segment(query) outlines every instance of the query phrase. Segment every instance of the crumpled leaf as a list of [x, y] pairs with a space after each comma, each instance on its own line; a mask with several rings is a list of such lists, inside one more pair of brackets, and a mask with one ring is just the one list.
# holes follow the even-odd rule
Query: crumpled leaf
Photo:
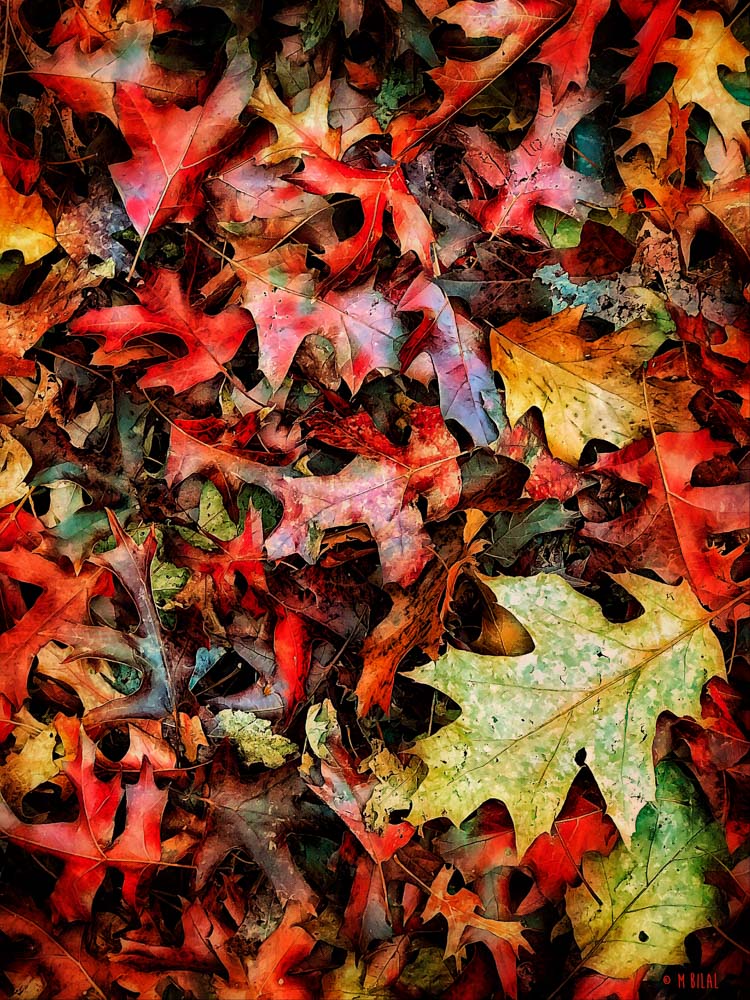
[[218, 735], [226, 736], [235, 745], [245, 764], [249, 765], [261, 763], [270, 768], [276, 768], [283, 765], [286, 758], [298, 754], [298, 747], [283, 735], [272, 733], [270, 721], [257, 717], [252, 713], [238, 710], [226, 709], [217, 713], [215, 717], [218, 727]]

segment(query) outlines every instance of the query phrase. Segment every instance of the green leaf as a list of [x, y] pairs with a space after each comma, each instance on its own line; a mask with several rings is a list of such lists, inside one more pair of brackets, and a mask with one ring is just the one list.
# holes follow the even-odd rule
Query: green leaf
[[310, 11], [310, 15], [301, 23], [304, 52], [309, 51], [329, 35], [332, 28], [338, 12], [338, 0], [317, 0]]
[[547, 239], [551, 247], [557, 249], [566, 249], [579, 246], [584, 223], [563, 213], [545, 206], [539, 206], [535, 211], [535, 221]]
[[284, 764], [285, 758], [298, 754], [298, 747], [284, 736], [274, 733], [268, 720], [257, 717], [254, 713], [230, 709], [224, 709], [215, 716], [219, 727], [219, 734], [227, 737], [235, 744], [245, 763], [249, 765], [259, 763], [271, 768], [277, 768]]
[[200, 497], [198, 523], [201, 529], [213, 537], [223, 541], [229, 541], [237, 536], [237, 527], [228, 515], [220, 492], [214, 484], [209, 480], [203, 486]]
[[685, 963], [684, 937], [720, 918], [719, 889], [705, 884], [705, 875], [715, 858], [726, 853], [722, 833], [698, 798], [692, 784], [675, 763], [661, 763], [657, 769], [656, 803], [646, 805], [639, 815], [630, 851], [621, 842], [607, 858], [591, 853], [584, 857], [583, 868], [588, 884], [602, 901], [599, 905], [585, 885], [567, 891], [566, 905], [584, 965], [608, 977], [626, 978], [645, 964], [671, 965]]
[[430, 768], [415, 795], [409, 820], [415, 824], [447, 815], [457, 826], [486, 799], [501, 798], [513, 816], [520, 856], [535, 837], [549, 830], [579, 769], [578, 756], [582, 750], [623, 838], [628, 842], [641, 807], [655, 796], [651, 746], [657, 719], [663, 710], [700, 719], [702, 687], [711, 676], [724, 676], [722, 650], [710, 627], [711, 614], [705, 613], [686, 582], [675, 588], [628, 573], [613, 578], [645, 608], [641, 617], [623, 624], [609, 623], [596, 602], [582, 595], [557, 576], [546, 574], [527, 579], [502, 577], [484, 580], [500, 605], [512, 613], [529, 632], [536, 646], [531, 653], [515, 657], [487, 656], [451, 648], [437, 661], [404, 675], [444, 692], [462, 707], [461, 717], [434, 735], [418, 740], [413, 750]]
[[507, 568], [514, 563], [524, 546], [541, 534], [569, 529], [575, 526], [580, 517], [576, 514], [565, 510], [557, 500], [548, 499], [531, 509], [520, 513], [499, 512], [490, 522], [492, 543], [483, 553]]
[[375, 99], [375, 108], [374, 115], [381, 127], [386, 128], [391, 119], [403, 102], [418, 95], [423, 92], [423, 83], [421, 74], [414, 74], [407, 71], [398, 64], [394, 64], [385, 77], [380, 90]]

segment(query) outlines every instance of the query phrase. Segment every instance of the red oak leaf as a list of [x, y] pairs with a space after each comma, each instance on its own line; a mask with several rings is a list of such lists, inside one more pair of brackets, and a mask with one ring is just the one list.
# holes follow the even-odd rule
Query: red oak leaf
[[413, 250], [426, 268], [432, 270], [431, 247], [435, 237], [431, 227], [417, 201], [408, 189], [400, 166], [392, 165], [383, 170], [342, 163], [338, 158], [341, 152], [341, 138], [338, 130], [331, 129], [328, 124], [328, 108], [331, 98], [330, 77], [323, 78], [311, 91], [308, 109], [293, 115], [277, 97], [264, 75], [250, 103], [257, 113], [272, 123], [277, 131], [277, 142], [258, 151], [254, 158], [258, 163], [275, 164], [291, 157], [303, 158], [304, 170], [289, 177], [296, 186], [317, 195], [346, 194], [359, 199], [364, 217], [362, 225], [356, 234], [324, 249], [321, 255], [335, 276], [349, 271], [350, 276], [360, 274], [370, 263], [373, 251], [384, 231], [384, 213], [388, 208], [403, 253]]
[[[732, 450], [732, 444], [713, 440], [707, 429], [685, 433], [669, 432], [657, 435], [652, 443], [642, 439], [616, 452], [601, 456], [591, 469], [648, 487], [648, 494], [642, 502], [616, 519], [598, 524], [590, 523], [580, 533], [620, 549], [627, 554], [629, 568], [649, 568], [671, 584], [684, 576], [702, 603], [712, 610], [718, 610], [729, 602], [742, 600], [742, 588], [731, 579], [731, 567], [738, 552], [725, 555], [712, 542], [712, 536], [746, 529], [748, 520], [747, 485], [700, 487], [691, 485], [691, 477], [697, 463], [709, 461]], [[739, 614], [742, 608], [736, 606], [732, 616]]]
[[[71, 323], [71, 332], [78, 335], [100, 335], [105, 337], [102, 347], [93, 357], [94, 364], [121, 365], [140, 358], [157, 356], [165, 351], [148, 339], [159, 334], [170, 334], [181, 339], [187, 350], [186, 356], [154, 364], [138, 382], [144, 389], [167, 386], [180, 393], [219, 374], [226, 375], [226, 366], [234, 357], [252, 323], [249, 314], [239, 307], [229, 307], [218, 316], [211, 316], [192, 306], [181, 287], [178, 274], [162, 269], [138, 291], [140, 305], [128, 305], [88, 311]], [[134, 348], [129, 345], [145, 339], [147, 344]]]
[[320, 195], [338, 193], [350, 195], [359, 199], [364, 217], [362, 226], [354, 236], [340, 241], [320, 255], [336, 276], [347, 272], [351, 275], [360, 274], [370, 263], [374, 249], [384, 232], [384, 212], [389, 209], [402, 254], [412, 250], [426, 269], [432, 272], [431, 246], [435, 240], [434, 232], [417, 201], [408, 189], [400, 167], [395, 166], [380, 170], [352, 166], [324, 156], [313, 156], [306, 159], [304, 171], [293, 176], [294, 183], [309, 192]]
[[303, 340], [310, 335], [321, 335], [333, 346], [338, 372], [354, 393], [358, 391], [367, 375], [374, 371], [398, 371], [398, 353], [404, 334], [390, 302], [369, 283], [340, 291], [329, 291], [319, 295], [305, 260], [305, 248], [287, 245], [278, 252], [235, 265], [244, 284], [243, 302], [252, 314], [258, 329], [260, 368], [274, 389], [281, 385]]
[[[64, 860], [65, 867], [56, 884], [51, 900], [57, 919], [68, 921], [89, 919], [93, 899], [109, 868], [117, 868], [123, 875], [122, 897], [131, 906], [135, 905], [138, 886], [145, 872], [161, 860], [160, 823], [168, 792], [155, 786], [151, 764], [144, 760], [137, 785], [129, 785], [124, 793], [127, 811], [125, 830], [113, 840], [115, 818], [123, 798], [123, 791], [117, 778], [107, 784], [93, 774], [97, 748], [80, 727], [75, 760], [63, 764], [63, 770], [73, 786], [79, 805], [79, 815], [76, 821], [30, 824], [19, 821], [4, 801], [0, 798], [0, 827], [4, 835], [27, 850], [55, 856]], [[78, 720], [72, 719], [65, 721], [72, 734], [79, 726]]]
[[463, 137], [467, 147], [465, 164], [495, 192], [487, 199], [474, 199], [466, 203], [467, 209], [492, 236], [509, 233], [538, 242], [543, 240], [534, 218], [536, 206], [545, 206], [584, 220], [588, 214], [581, 204], [604, 206], [610, 202], [599, 181], [571, 169], [564, 164], [565, 146], [570, 132], [580, 119], [600, 104], [600, 98], [592, 93], [569, 90], [558, 104], [554, 106], [549, 76], [540, 81], [539, 109], [532, 125], [519, 147], [508, 154], [477, 128], [460, 128], [456, 131]]
[[9, 550], [0, 554], [0, 572], [15, 580], [40, 588], [42, 592], [19, 620], [0, 636], [0, 656], [4, 665], [0, 686], [4, 695], [17, 707], [28, 697], [27, 680], [34, 657], [47, 642], [60, 636], [62, 631], [88, 617], [88, 604], [95, 595], [112, 594], [112, 579], [104, 568], [85, 564], [79, 574], [53, 561], [16, 545]]
[[510, 947], [517, 956], [520, 946], [529, 947], [522, 926], [518, 921], [501, 921], [485, 917], [476, 912], [479, 908], [484, 909], [480, 897], [464, 887], [452, 894], [448, 888], [454, 870], [446, 865], [436, 876], [430, 888], [430, 896], [422, 914], [425, 922], [438, 915], [444, 917], [448, 926], [445, 956], [460, 956], [469, 942], [476, 939], [475, 931], [481, 932], [483, 941], [485, 935], [497, 938]]

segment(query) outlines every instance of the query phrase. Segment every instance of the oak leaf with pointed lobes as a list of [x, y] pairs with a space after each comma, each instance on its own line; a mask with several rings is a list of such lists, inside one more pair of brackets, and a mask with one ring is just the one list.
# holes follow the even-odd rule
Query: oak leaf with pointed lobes
[[[657, 767], [656, 799], [641, 810], [629, 849], [620, 843], [607, 858], [592, 854], [586, 855], [583, 866], [588, 885], [567, 890], [566, 905], [584, 966], [611, 977], [625, 978], [646, 964], [683, 965], [687, 959], [684, 944], [685, 936], [721, 918], [720, 890], [704, 883], [706, 874], [727, 853], [720, 827], [711, 819], [691, 783], [677, 764], [664, 762]], [[600, 897], [601, 903], [594, 899], [588, 886]]]
[[408, 189], [400, 167], [396, 164], [387, 169], [370, 169], [340, 162], [338, 158], [341, 152], [340, 130], [332, 130], [328, 124], [328, 109], [331, 98], [330, 74], [313, 87], [308, 108], [303, 112], [292, 114], [276, 95], [264, 76], [249, 105], [276, 127], [278, 139], [272, 146], [263, 148], [254, 156], [255, 162], [275, 164], [294, 156], [303, 158], [303, 170], [288, 177], [290, 181], [305, 191], [318, 195], [347, 194], [360, 200], [364, 219], [357, 234], [323, 249], [320, 255], [335, 276], [344, 273], [359, 274], [369, 266], [374, 249], [384, 232], [384, 212], [388, 208], [403, 253], [414, 251], [426, 269], [432, 270], [431, 246], [435, 239], [433, 231], [418, 202]]
[[[58, 729], [65, 724], [70, 738], [77, 731], [78, 745], [75, 759], [62, 764], [62, 769], [73, 786], [80, 807], [77, 820], [37, 824], [28, 824], [18, 820], [5, 801], [0, 797], [0, 828], [4, 835], [30, 852], [52, 855], [64, 860], [65, 867], [56, 884], [50, 900], [57, 919], [66, 921], [89, 920], [94, 897], [110, 867], [119, 870], [124, 878], [122, 890], [124, 900], [134, 907], [139, 884], [146, 871], [161, 861], [161, 818], [169, 792], [157, 789], [153, 777], [153, 769], [147, 759], [143, 762], [138, 782], [123, 791], [117, 778], [110, 782], [102, 782], [94, 773], [96, 749], [76, 718], [57, 717]], [[127, 816], [124, 830], [113, 840], [116, 815], [125, 797]]]
[[431, 273], [433, 269], [431, 249], [435, 239], [435, 234], [419, 203], [409, 189], [400, 166], [394, 165], [385, 169], [373, 169], [355, 166], [319, 156], [306, 158], [304, 169], [293, 177], [293, 182], [304, 190], [319, 195], [344, 194], [356, 197], [360, 202], [364, 219], [357, 233], [324, 250], [320, 255], [335, 275], [345, 274], [356, 275], [362, 273], [370, 264], [373, 252], [385, 229], [385, 210], [389, 211], [402, 254], [413, 251], [425, 269]]
[[594, 33], [610, 6], [610, 0], [575, 0], [575, 4], [567, 21], [558, 29], [544, 40], [538, 53], [533, 61], [548, 66], [551, 72], [554, 102], [558, 105], [571, 83], [583, 90], [587, 82], [589, 70], [589, 61]]
[[[632, 131], [631, 138], [618, 151], [618, 172], [628, 191], [621, 200], [624, 210], [633, 214], [646, 212], [662, 231], [675, 233], [684, 261], [689, 261], [692, 244], [698, 230], [715, 228], [711, 225], [717, 221], [743, 254], [748, 254], [748, 234], [750, 228], [750, 182], [746, 174], [741, 147], [734, 139], [724, 144], [716, 128], [710, 126], [705, 147], [705, 156], [714, 176], [705, 187], [685, 184], [688, 123], [694, 105], [680, 109], [675, 102], [664, 98], [646, 112], [623, 121]], [[653, 152], [653, 161], [640, 150], [625, 160], [624, 154], [644, 143]], [[658, 136], [659, 121], [668, 123], [663, 141]], [[673, 183], [674, 177], [681, 178], [680, 183]]]
[[52, 251], [57, 245], [55, 238], [55, 227], [51, 217], [44, 207], [40, 195], [36, 193], [26, 195], [18, 193], [0, 169], [0, 254], [13, 250], [20, 251], [23, 255], [25, 264], [31, 264]]
[[264, 146], [253, 158], [256, 163], [277, 164], [291, 157], [323, 154], [335, 160], [341, 155], [341, 129], [331, 129], [328, 120], [328, 112], [331, 99], [331, 76], [330, 71], [311, 90], [307, 108], [302, 112], [292, 113], [276, 94], [264, 73], [249, 103], [251, 109], [274, 126], [277, 134], [276, 142]]
[[413, 113], [404, 112], [395, 117], [387, 130], [392, 137], [392, 156], [402, 162], [407, 162], [417, 155], [422, 145], [441, 127], [518, 60], [523, 54], [565, 14], [568, 8], [561, 0], [493, 0], [489, 3], [462, 0], [450, 8], [441, 4], [436, 14], [442, 20], [459, 25], [469, 38], [490, 36], [503, 39], [496, 51], [477, 61], [464, 61], [450, 58], [427, 74], [442, 91], [443, 97], [436, 110], [420, 119]]
[[428, 566], [418, 588], [406, 590], [394, 584], [386, 590], [393, 604], [387, 615], [366, 638], [360, 652], [363, 663], [363, 669], [355, 691], [358, 702], [358, 716], [366, 716], [377, 704], [387, 716], [390, 711], [394, 680], [398, 666], [411, 649], [418, 647], [430, 656], [437, 656], [444, 629], [441, 618], [441, 602], [446, 586], [446, 569], [442, 561], [435, 560]]
[[244, 282], [243, 303], [251, 313], [258, 329], [259, 351], [258, 365], [274, 389], [281, 385], [305, 336], [318, 334], [333, 345], [338, 372], [353, 392], [359, 391], [366, 376], [375, 370], [385, 373], [399, 370], [398, 352], [405, 335], [391, 303], [370, 282], [340, 291], [326, 291], [318, 298], [314, 280], [306, 264], [305, 247], [287, 245], [278, 251], [237, 265], [238, 276]]
[[0, 572], [15, 580], [38, 587], [42, 591], [34, 602], [18, 620], [0, 636], [0, 656], [5, 665], [0, 683], [1, 692], [18, 708], [28, 695], [27, 685], [29, 671], [35, 656], [46, 643], [61, 636], [62, 632], [88, 618], [89, 601], [96, 595], [110, 595], [112, 591], [111, 576], [102, 568], [86, 563], [78, 574], [53, 560], [28, 551], [18, 544], [9, 550], [0, 554]]
[[239, 848], [245, 850], [264, 873], [281, 903], [294, 900], [307, 913], [314, 914], [318, 898], [295, 863], [286, 838], [294, 831], [306, 830], [320, 833], [319, 807], [300, 801], [305, 786], [299, 777], [296, 766], [292, 764], [264, 773], [250, 781], [240, 776], [226, 742], [214, 758], [211, 774], [211, 808], [208, 828], [194, 858], [198, 887], [203, 888], [216, 867], [229, 853]]
[[167, 352], [149, 341], [144, 352], [144, 345], [133, 347], [133, 343], [160, 334], [170, 334], [180, 339], [187, 350], [186, 356], [155, 363], [139, 380], [140, 386], [145, 389], [167, 386], [180, 393], [219, 374], [227, 375], [226, 367], [238, 350], [252, 324], [251, 316], [240, 307], [231, 306], [223, 310], [220, 315], [212, 316], [192, 306], [186, 293], [182, 290], [179, 275], [173, 271], [159, 270], [138, 292], [140, 305], [126, 305], [88, 311], [74, 320], [70, 326], [71, 334], [104, 336], [103, 346], [93, 355], [92, 364], [126, 366], [132, 356], [136, 361], [146, 356], [156, 357]]
[[553, 103], [550, 79], [547, 73], [540, 81], [539, 107], [533, 123], [519, 146], [510, 152], [505, 151], [477, 127], [456, 127], [466, 146], [464, 161], [490, 188], [490, 196], [485, 199], [474, 198], [462, 204], [487, 232], [495, 236], [508, 233], [542, 243], [546, 242], [535, 220], [535, 208], [545, 206], [581, 220], [586, 220], [589, 207], [604, 207], [614, 202], [613, 198], [605, 192], [599, 180], [570, 169], [564, 162], [566, 144], [573, 127], [602, 102], [600, 96], [590, 91], [569, 90], [557, 104]]
[[148, 20], [124, 24], [109, 34], [103, 45], [92, 51], [85, 51], [80, 39], [73, 37], [62, 42], [51, 55], [38, 50], [32, 55], [33, 69], [30, 75], [80, 114], [102, 114], [118, 125], [118, 115], [115, 95], [117, 86], [124, 84], [142, 86], [154, 100], [197, 99], [200, 91], [200, 76], [190, 72], [171, 72], [162, 68], [150, 58], [149, 50], [154, 37], [154, 25]]
[[676, 67], [672, 88], [681, 108], [694, 102], [710, 114], [726, 145], [734, 139], [746, 153], [750, 150], [750, 141], [742, 123], [750, 118], [750, 109], [735, 98], [724, 86], [719, 75], [719, 65], [741, 74], [745, 69], [745, 61], [750, 52], [733, 34], [730, 27], [726, 27], [720, 12], [713, 10], [699, 10], [693, 13], [683, 10], [679, 14], [689, 23], [692, 33], [689, 39], [669, 38], [661, 44], [655, 56], [655, 61], [670, 63]]
[[215, 468], [232, 479], [261, 486], [281, 500], [285, 509], [281, 520], [265, 541], [268, 559], [279, 559], [297, 552], [309, 563], [316, 562], [325, 530], [365, 523], [378, 546], [384, 582], [407, 586], [416, 581], [433, 554], [417, 502], [421, 495], [427, 502], [426, 518], [441, 519], [453, 509], [460, 499], [461, 479], [457, 460], [460, 448], [445, 426], [439, 409], [404, 400], [402, 407], [412, 430], [407, 445], [396, 446], [378, 430], [366, 412], [357, 413], [336, 423], [316, 420], [315, 435], [332, 446], [355, 454], [351, 462], [338, 473], [322, 476], [293, 477], [290, 470], [271, 469], [246, 459], [241, 452], [224, 450], [200, 442], [173, 425], [166, 474], [168, 483], [180, 482], [195, 473]]
[[[488, 798], [501, 798], [512, 815], [520, 855], [538, 835], [549, 831], [580, 768], [575, 758], [581, 749], [622, 837], [629, 842], [640, 807], [654, 796], [651, 743], [660, 711], [700, 718], [700, 693], [709, 677], [725, 675], [721, 648], [709, 625], [713, 616], [704, 612], [685, 582], [676, 589], [629, 573], [612, 577], [646, 609], [640, 618], [620, 625], [608, 622], [595, 602], [579, 593], [558, 576], [544, 574], [531, 578], [485, 578], [498, 603], [512, 613], [529, 632], [536, 646], [532, 652], [516, 657], [484, 656], [450, 647], [440, 659], [405, 676], [441, 690], [461, 706], [462, 716], [432, 736], [417, 741], [412, 751], [428, 764], [429, 772], [414, 796], [409, 821], [416, 823], [447, 815], [456, 825]], [[629, 705], [625, 724], [622, 720], [622, 704]]]
[[[468, 432], [477, 447], [488, 446], [497, 439], [497, 427], [492, 417], [493, 405], [497, 398], [490, 362], [486, 333], [468, 319], [455, 312], [443, 290], [420, 273], [404, 294], [398, 306], [399, 311], [421, 311], [423, 320], [410, 336], [401, 350], [402, 365], [406, 374], [410, 374], [409, 367], [423, 352], [428, 353], [439, 388], [441, 411], [445, 420], [454, 419]], [[496, 420], [502, 425], [502, 416], [495, 412]]]
[[448, 932], [445, 953], [445, 958], [456, 957], [459, 961], [465, 954], [466, 945], [472, 940], [472, 931], [479, 931], [508, 943], [516, 955], [522, 946], [531, 952], [531, 947], [524, 935], [523, 925], [517, 921], [503, 921], [487, 918], [475, 911], [482, 906], [480, 897], [464, 887], [453, 894], [447, 889], [454, 870], [449, 866], [445, 866], [438, 873], [430, 887], [430, 896], [423, 910], [422, 919], [426, 923], [438, 914], [444, 918], [448, 926]]
[[125, 162], [112, 164], [109, 169], [133, 225], [142, 238], [169, 221], [188, 222], [193, 220], [203, 207], [203, 197], [198, 187], [214, 161], [239, 136], [241, 129], [238, 119], [253, 91], [252, 74], [254, 63], [245, 44], [236, 46], [225, 73], [204, 104], [185, 110], [173, 104], [157, 105], [150, 100], [146, 90], [134, 83], [118, 84], [115, 94], [115, 105], [119, 126], [131, 149], [132, 157]]
[[690, 381], [673, 384], [664, 380], [644, 380], [643, 364], [651, 359], [666, 338], [656, 322], [636, 322], [590, 343], [578, 334], [586, 306], [563, 309], [547, 319], [529, 323], [518, 317], [491, 333], [492, 364], [505, 381], [507, 418], [513, 427], [532, 406], [540, 408], [551, 453], [569, 464], [576, 464], [587, 441], [601, 438], [621, 447], [649, 430], [651, 419], [657, 429], [689, 429], [696, 425], [686, 406], [698, 388]]
[[458, 444], [445, 427], [439, 409], [404, 401], [403, 408], [412, 432], [406, 445], [396, 446], [377, 429], [369, 415], [361, 412], [334, 423], [320, 420], [310, 426], [318, 440], [354, 454], [354, 458], [339, 474], [286, 480], [280, 494], [285, 507], [283, 519], [265, 542], [269, 559], [297, 552], [313, 562], [324, 530], [365, 522], [378, 546], [384, 582], [407, 586], [415, 581], [433, 556], [417, 505], [418, 496], [426, 501], [426, 519], [437, 519], [448, 514], [458, 503], [461, 488], [460, 473], [456, 459], [459, 452]]
[[[746, 484], [709, 486], [691, 486], [691, 477], [696, 465], [728, 454], [734, 448], [730, 442], [714, 441], [706, 428], [689, 433], [665, 433], [657, 435], [653, 441], [639, 440], [618, 452], [601, 455], [591, 471], [613, 476], [649, 488], [645, 499], [612, 521], [587, 524], [581, 532], [584, 537], [595, 539], [619, 550], [633, 569], [650, 569], [670, 584], [683, 577], [702, 603], [714, 611], [743, 594], [743, 586], [733, 581], [730, 570], [742, 547], [725, 555], [713, 542], [714, 536], [748, 529], [748, 494]], [[750, 592], [733, 610], [732, 618], [742, 616], [743, 608], [750, 606]], [[716, 624], [725, 623], [721, 616]]]

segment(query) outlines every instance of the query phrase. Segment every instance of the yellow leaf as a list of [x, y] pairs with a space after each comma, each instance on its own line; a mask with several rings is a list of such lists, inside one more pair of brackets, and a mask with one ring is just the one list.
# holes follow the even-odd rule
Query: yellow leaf
[[735, 138], [746, 151], [750, 147], [750, 143], [741, 123], [750, 117], [750, 109], [734, 98], [722, 84], [718, 71], [719, 66], [725, 66], [736, 72], [744, 72], [746, 58], [750, 53], [733, 35], [730, 28], [725, 26], [721, 12], [710, 10], [699, 10], [694, 15], [681, 9], [680, 14], [690, 25], [693, 33], [689, 39], [672, 38], [665, 41], [657, 52], [656, 63], [671, 62], [677, 70], [672, 86], [681, 108], [694, 101], [711, 115], [725, 142]]
[[18, 250], [23, 254], [25, 263], [30, 264], [52, 251], [56, 246], [54, 223], [43, 206], [40, 196], [36, 193], [26, 196], [17, 192], [0, 170], [0, 253], [10, 250]]
[[[491, 335], [492, 365], [501, 375], [505, 384], [507, 416], [512, 426], [532, 407], [538, 407], [543, 417], [550, 451], [557, 457], [574, 465], [586, 443], [593, 439], [604, 439], [620, 448], [642, 435], [648, 428], [648, 413], [640, 371], [665, 339], [655, 323], [634, 323], [615, 333], [590, 343], [577, 334], [585, 306], [565, 310], [547, 319], [532, 323], [516, 318]], [[658, 429], [692, 429], [696, 426], [685, 406], [697, 389], [692, 383], [677, 384], [657, 383], [649, 386], [649, 406]]]
[[25, 479], [32, 467], [32, 461], [31, 457], [24, 447], [13, 437], [11, 431], [6, 427], [0, 424], [0, 508], [21, 498], [27, 491]]
[[20, 751], [11, 753], [6, 762], [0, 769], [0, 790], [4, 798], [13, 809], [20, 812], [25, 795], [57, 774], [61, 758], [55, 759], [53, 755], [57, 739], [57, 733], [51, 727], [45, 727], [42, 731], [27, 739]]
[[306, 153], [326, 154], [334, 158], [339, 156], [341, 145], [340, 129], [331, 129], [328, 123], [328, 112], [331, 96], [330, 72], [312, 88], [308, 108], [294, 115], [279, 98], [264, 74], [248, 105], [259, 115], [271, 123], [277, 131], [276, 142], [268, 145], [256, 157], [257, 162], [275, 164], [294, 156], [300, 156]]

